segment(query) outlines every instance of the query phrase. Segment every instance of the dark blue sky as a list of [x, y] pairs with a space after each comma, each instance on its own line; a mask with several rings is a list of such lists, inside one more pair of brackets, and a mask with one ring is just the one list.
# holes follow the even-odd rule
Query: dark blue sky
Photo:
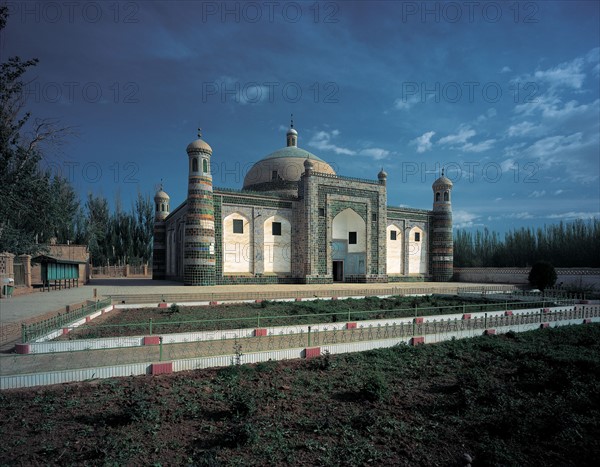
[[186, 145], [196, 137], [197, 126], [213, 149], [214, 185], [239, 189], [251, 163], [285, 145], [285, 131], [293, 112], [301, 146], [331, 163], [339, 174], [374, 179], [382, 165], [388, 173], [388, 204], [431, 208], [431, 185], [443, 165], [454, 184], [455, 225], [486, 226], [494, 230], [600, 216], [599, 171], [600, 159], [599, 2], [189, 2], [8, 2], [12, 15], [1, 39], [0, 56], [38, 57], [41, 63], [29, 74], [28, 107], [36, 117], [58, 118], [66, 126], [77, 126], [79, 135], [58, 150], [52, 149], [47, 164], [72, 180], [83, 197], [89, 190], [113, 200], [117, 192], [127, 207], [138, 191], [152, 195], [161, 179], [174, 207], [186, 198], [187, 166]]

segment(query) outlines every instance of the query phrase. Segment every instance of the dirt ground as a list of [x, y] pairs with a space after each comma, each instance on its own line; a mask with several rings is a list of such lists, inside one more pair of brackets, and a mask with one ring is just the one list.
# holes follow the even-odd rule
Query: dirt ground
[[496, 336], [489, 336], [418, 347], [403, 347], [299, 361], [271, 362], [157, 376], [134, 377], [0, 392], [0, 465], [380, 465], [466, 465], [471, 458], [472, 465], [567, 466], [595, 465], [600, 454], [600, 325], [583, 325]]

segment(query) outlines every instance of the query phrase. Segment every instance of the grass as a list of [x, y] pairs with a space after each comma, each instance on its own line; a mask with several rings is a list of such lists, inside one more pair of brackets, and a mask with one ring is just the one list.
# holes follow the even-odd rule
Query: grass
[[600, 450], [600, 324], [543, 329], [525, 333], [488, 336], [417, 347], [400, 346], [363, 353], [330, 355], [307, 361], [269, 362], [151, 377], [136, 377], [0, 392], [0, 465], [62, 464], [67, 465], [426, 465], [465, 465], [464, 454], [474, 457], [473, 465], [564, 466], [596, 465]]

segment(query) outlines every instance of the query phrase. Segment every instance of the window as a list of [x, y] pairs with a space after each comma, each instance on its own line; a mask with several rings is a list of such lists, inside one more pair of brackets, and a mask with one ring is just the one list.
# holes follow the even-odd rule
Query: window
[[273, 172], [272, 170], [272, 180], [277, 180], [278, 178], [278, 173], [275, 169]]
[[420, 240], [420, 232], [415, 232], [414, 240], [415, 242], [419, 242]]
[[390, 233], [390, 240], [394, 240], [393, 241], [397, 240], [397, 232], [393, 230], [391, 230]]
[[281, 222], [273, 222], [272, 225], [272, 235], [275, 236], [281, 236]]
[[438, 191], [435, 196], [435, 201], [438, 202], [440, 201], [440, 194]]
[[243, 220], [235, 219], [233, 221], [233, 233], [236, 234], [243, 234]]
[[377, 215], [378, 214], [374, 213], [372, 215], [372, 220], [373, 222], [377, 221]]
[[165, 211], [165, 207], [163, 206], [165, 206], [163, 202], [161, 205], [161, 211]]
[[449, 201], [449, 192], [444, 192], [444, 201]]
[[157, 202], [156, 207], [156, 211], [159, 211], [159, 205]]
[[203, 159], [203, 173], [208, 173], [208, 161], [205, 159]]
[[351, 244], [357, 244], [357, 232], [349, 232], [349, 238], [348, 243]]
[[192, 161], [192, 172], [197, 172], [198, 170], [198, 162], [197, 158], [193, 158]]
[[325, 215], [325, 209], [323, 208], [319, 208], [318, 213], [320, 217], [324, 217]]

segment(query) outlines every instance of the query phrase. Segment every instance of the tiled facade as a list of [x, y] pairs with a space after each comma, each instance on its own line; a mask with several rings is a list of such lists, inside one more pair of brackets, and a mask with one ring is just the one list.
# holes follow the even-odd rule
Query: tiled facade
[[[328, 164], [305, 151], [304, 171], [297, 180], [281, 180], [281, 176], [273, 171], [273, 183], [263, 182], [251, 186], [252, 191], [212, 188], [209, 166], [207, 173], [194, 174], [190, 165], [190, 189], [187, 200], [171, 213], [161, 213], [157, 207], [153, 277], [179, 280], [189, 285], [298, 283], [321, 284], [337, 281], [366, 283], [434, 280], [445, 281], [452, 279], [452, 221], [450, 195], [452, 184], [443, 176], [434, 183], [434, 207], [432, 211], [387, 206], [387, 174], [381, 170], [376, 181], [337, 176], [332, 170], [316, 172]], [[291, 264], [288, 271], [284, 261], [275, 261], [286, 272], [264, 272], [273, 269], [267, 251], [274, 236], [265, 232], [268, 218], [290, 223], [284, 242], [278, 243], [278, 254], [290, 255]], [[399, 233], [392, 239], [401, 243], [397, 254], [403, 264], [395, 265], [395, 274], [388, 274], [386, 249], [390, 225]], [[270, 158], [276, 160], [279, 168], [286, 163], [286, 157], [297, 157], [295, 129], [288, 132], [288, 150], [283, 158], [277, 152]], [[213, 150], [201, 139], [190, 144], [200, 156], [206, 156], [209, 163]], [[198, 272], [191, 274], [189, 260], [193, 256]], [[232, 219], [239, 219], [238, 227], [239, 231], [232, 230]], [[350, 226], [340, 224], [342, 217]], [[236, 238], [240, 239], [241, 245], [235, 245]], [[243, 260], [243, 265], [231, 264]], [[337, 238], [332, 237], [337, 228]]]

